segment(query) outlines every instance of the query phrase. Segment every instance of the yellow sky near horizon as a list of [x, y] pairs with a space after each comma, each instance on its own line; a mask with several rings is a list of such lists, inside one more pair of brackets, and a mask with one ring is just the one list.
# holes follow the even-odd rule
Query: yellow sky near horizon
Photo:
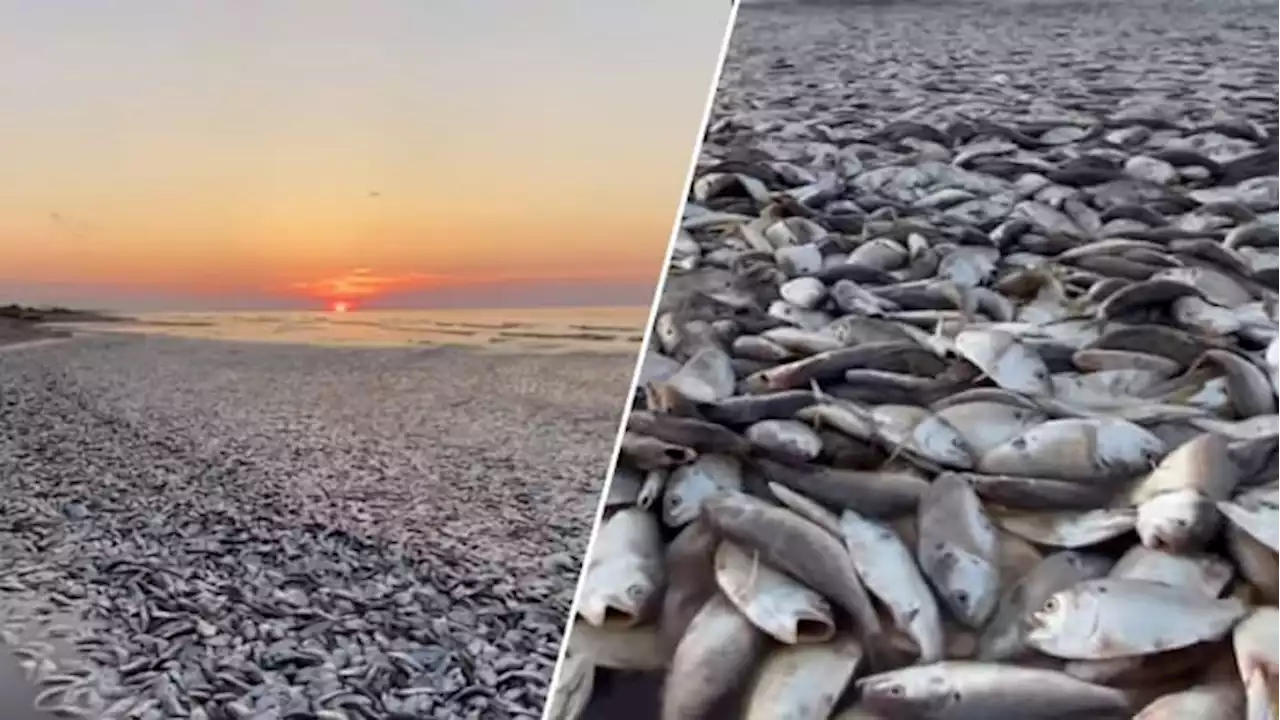
[[408, 293], [506, 279], [552, 285], [585, 279], [656, 282], [729, 12], [725, 7], [690, 8], [677, 0], [600, 7], [586, 0], [555, 0], [534, 13], [512, 0], [436, 0], [431, 3], [279, 0], [265, 5], [172, 5], [155, 0], [124, 0], [109, 8], [82, 0], [55, 7], [0, 0], [0, 95], [22, 99], [0, 114], [0, 135], [10, 147], [0, 171], [0, 288], [76, 288], [111, 304], [112, 288], [161, 296], [232, 293], [268, 296], [385, 287]]

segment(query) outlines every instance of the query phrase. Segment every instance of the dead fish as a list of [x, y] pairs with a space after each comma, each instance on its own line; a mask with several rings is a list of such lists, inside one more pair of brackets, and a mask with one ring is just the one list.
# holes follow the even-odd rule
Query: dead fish
[[1280, 650], [1277, 646], [1280, 635], [1276, 607], [1257, 607], [1234, 629], [1232, 641], [1239, 677], [1246, 687], [1246, 702], [1249, 717], [1275, 716], [1277, 707], [1277, 689], [1280, 684]]
[[994, 515], [995, 523], [1003, 529], [1013, 534], [1039, 544], [1057, 548], [1076, 549], [1095, 545], [1133, 530], [1136, 524], [1137, 514], [1136, 509], [1123, 507], [1109, 508], [1084, 511], [1029, 512], [1001, 512]]
[[581, 717], [590, 701], [594, 687], [595, 667], [587, 658], [571, 652], [564, 655], [556, 676], [556, 684], [552, 693], [546, 716], [547, 720], [577, 720]]
[[1247, 612], [1246, 605], [1236, 598], [1216, 599], [1196, 590], [1143, 580], [1107, 578], [1085, 581], [1054, 594], [1028, 617], [1025, 637], [1031, 646], [1047, 655], [1067, 659], [1106, 659], [1143, 655], [1172, 650], [1224, 637]]
[[975, 460], [973, 452], [957, 429], [937, 415], [926, 409], [912, 406], [884, 404], [873, 407], [869, 413], [877, 436], [895, 450], [905, 450], [945, 467], [964, 470], [972, 468]]
[[703, 455], [690, 464], [681, 465], [671, 473], [665, 485], [662, 509], [663, 522], [668, 526], [678, 528], [696, 519], [705, 500], [721, 490], [742, 490], [743, 484], [741, 463], [735, 458], [721, 455]]
[[1215, 503], [1228, 498], [1240, 478], [1238, 470], [1230, 460], [1226, 440], [1216, 435], [1205, 433], [1179, 446], [1159, 463], [1151, 473], [1137, 483], [1128, 496], [1138, 510], [1137, 531], [1145, 546], [1155, 549], [1167, 549], [1178, 552], [1202, 546], [1218, 527], [1219, 515]]
[[914, 556], [896, 532], [887, 525], [864, 517], [851, 510], [845, 510], [840, 518], [840, 528], [858, 573], [866, 587], [889, 611], [897, 627], [911, 637], [917, 647], [919, 662], [933, 662], [942, 659], [944, 646], [941, 617], [931, 590], [918, 567]]
[[1147, 705], [1135, 716], [1133, 720], [1181, 720], [1193, 718], [1197, 720], [1238, 720], [1244, 716], [1245, 698], [1241, 686], [1234, 681], [1215, 678], [1200, 682], [1185, 689], [1163, 695]]
[[673, 651], [692, 619], [707, 600], [718, 592], [714, 570], [714, 556], [721, 540], [708, 525], [700, 520], [696, 520], [682, 529], [666, 548], [664, 563], [667, 580], [659, 618], [660, 637], [668, 654]]
[[976, 659], [987, 661], [1005, 660], [1018, 657], [1027, 650], [1023, 637], [1023, 619], [1031, 611], [1041, 607], [1054, 594], [1085, 580], [1103, 577], [1111, 570], [1113, 562], [1104, 556], [1072, 551], [1061, 551], [1046, 557], [1027, 574], [1019, 578], [1001, 598], [994, 614], [978, 639]]
[[802, 494], [778, 483], [769, 482], [767, 486], [770, 494], [777, 499], [780, 505], [789, 509], [830, 533], [835, 537], [843, 539], [843, 535], [838, 516], [826, 507]]
[[913, 511], [930, 484], [920, 473], [902, 470], [870, 471], [849, 470], [810, 464], [790, 464], [759, 458], [752, 462], [768, 478], [808, 497], [839, 508], [855, 508], [874, 517], [884, 517]]
[[656, 517], [642, 510], [629, 508], [617, 512], [601, 525], [594, 541], [591, 559], [586, 567], [578, 602], [578, 614], [597, 627], [611, 626], [632, 627], [644, 621], [653, 609], [663, 585], [662, 542]]
[[823, 597], [760, 560], [758, 552], [749, 552], [731, 542], [726, 541], [721, 543], [715, 554], [715, 574], [718, 587], [740, 612], [758, 628], [779, 642], [789, 644], [826, 642], [835, 635], [835, 626], [830, 606]]
[[971, 628], [980, 628], [992, 613], [998, 600], [1000, 582], [998, 560], [998, 535], [974, 490], [958, 476], [944, 473], [934, 481], [920, 502], [918, 528], [919, 537], [917, 553], [922, 571], [952, 614]]
[[624, 433], [620, 451], [639, 469], [644, 470], [666, 468], [692, 461], [698, 454], [691, 448], [666, 442], [655, 438], [628, 431]]
[[710, 526], [723, 536], [759, 553], [762, 560], [811, 587], [845, 611], [856, 621], [863, 637], [874, 639], [881, 634], [882, 628], [871, 601], [857, 574], [852, 561], [842, 543], [821, 528], [793, 513], [740, 493], [724, 492], [707, 499], [703, 504], [703, 516]]
[[794, 420], [763, 420], [748, 427], [745, 433], [746, 438], [758, 447], [772, 454], [804, 462], [816, 459], [822, 450], [822, 440], [814, 430], [804, 423]]
[[784, 646], [773, 649], [762, 661], [752, 688], [747, 696], [743, 720], [826, 720], [862, 662], [863, 651], [856, 639], [848, 635], [843, 635], [821, 644]]
[[1064, 418], [1044, 422], [1027, 430], [1015, 438], [989, 451], [979, 459], [978, 469], [985, 474], [1034, 476], [1067, 480], [1097, 482], [1130, 477], [1148, 469], [1168, 451], [1158, 437], [1139, 425], [1120, 419], [1088, 419]]
[[1014, 336], [1005, 332], [986, 330], [965, 330], [957, 334], [953, 342], [957, 352], [980, 369], [1001, 388], [1030, 395], [1051, 395], [1050, 374], [1042, 358], [1029, 349]]
[[625, 628], [608, 626], [598, 627], [589, 623], [572, 623], [568, 642], [568, 653], [585, 660], [595, 667], [642, 672], [664, 670], [670, 659], [670, 648], [664, 644], [657, 626], [650, 624]]
[[1248, 490], [1236, 495], [1233, 499], [1217, 502], [1217, 508], [1230, 522], [1273, 551], [1280, 550], [1280, 498], [1276, 484], [1271, 486]]
[[[1199, 695], [1216, 693], [1223, 656], [1235, 696], [1263, 698], [1244, 708], [1269, 715], [1275, 684], [1255, 668], [1246, 678], [1233, 666], [1232, 633], [1205, 630], [1232, 603], [1274, 607], [1280, 586], [1274, 494], [1280, 443], [1280, 341], [1275, 214], [1280, 183], [1272, 176], [1271, 129], [1217, 102], [1220, 120], [1188, 122], [1148, 108], [1068, 107], [1106, 116], [1084, 129], [1064, 120], [954, 119], [934, 127], [927, 119], [956, 113], [917, 107], [879, 132], [863, 133], [857, 111], [785, 98], [814, 117], [783, 113], [788, 102], [746, 94], [748, 111], [709, 126], [699, 185], [686, 209], [652, 331], [658, 354], [633, 406], [618, 465], [633, 474], [607, 497], [605, 515], [652, 507], [668, 549], [659, 617], [611, 634], [659, 635], [668, 657], [703, 604], [724, 594], [716, 584], [715, 547], [738, 547], [738, 575], [752, 576], [746, 599], [764, 568], [829, 604], [835, 640], [858, 637], [866, 657], [853, 672], [874, 673], [944, 661], [1002, 660], [984, 683], [922, 685], [921, 700], [886, 713], [849, 691], [843, 669], [813, 681], [797, 671], [757, 713], [762, 716], [1091, 718], [1198, 714]], [[1049, 598], [1102, 582], [1141, 582], [1194, 600], [1096, 598], [1100, 628], [1134, 633], [1151, 651], [1106, 658], [1059, 658], [1036, 648], [1026, 631]], [[984, 623], [965, 619], [948, 593], [971, 567], [924, 567], [922, 535], [979, 545], [997, 602]], [[730, 491], [706, 484], [691, 522], [656, 512], [676, 469], [708, 456], [733, 458], [742, 468]], [[746, 674], [697, 715], [741, 714], [760, 684], [745, 686]], [[1066, 676], [1065, 697], [1094, 697], [1098, 706], [1054, 708], [1031, 694]], [[959, 508], [917, 528], [940, 494], [957, 481], [971, 489]], [[1184, 448], [1203, 434], [1225, 441], [1232, 474], [1209, 471], [1217, 456]], [[734, 507], [717, 525], [711, 509], [722, 495], [768, 507], [768, 520]], [[994, 541], [972, 543], [969, 507], [995, 524]], [[844, 512], [864, 523], [866, 550], [851, 549]], [[940, 629], [915, 609], [913, 585], [924, 585]], [[787, 646], [758, 629], [765, 657], [786, 655]], [[685, 459], [636, 443], [638, 436], [688, 450]], [[748, 59], [742, 77], [777, 78], [775, 69]], [[1238, 187], [1223, 184], [1222, 168], [1246, 167]], [[984, 707], [970, 699], [1011, 694], [1015, 702]], [[600, 696], [616, 671], [600, 665]], [[1056, 673], [1019, 680], [1015, 673], [1035, 669]], [[865, 633], [868, 616], [883, 632]]]
[[661, 708], [661, 720], [696, 720], [707, 717], [717, 701], [746, 682], [753, 667], [763, 653], [766, 645], [766, 637], [723, 596], [716, 593], [695, 615], [676, 648], [663, 686]]
[[1205, 553], [1183, 554], [1174, 554], [1160, 550], [1155, 550], [1136, 544], [1117, 561], [1110, 577], [1153, 581], [1175, 586], [1199, 590], [1210, 597], [1218, 597], [1233, 578], [1234, 572], [1230, 564], [1213, 555]]
[[708, 347], [698, 351], [678, 370], [666, 379], [666, 384], [691, 401], [709, 403], [724, 399], [732, 395], [736, 384], [736, 379], [729, 355], [718, 348]]
[[1103, 321], [1116, 320], [1147, 306], [1158, 305], [1167, 305], [1183, 298], [1191, 297], [1199, 299], [1203, 298], [1203, 293], [1195, 286], [1182, 281], [1162, 278], [1155, 278], [1135, 283], [1113, 294], [1096, 308], [1095, 313], [1098, 320]]
[[893, 717], [928, 718], [932, 720], [987, 720], [1000, 717], [1018, 718], [1022, 720], [1052, 720], [1065, 717], [1118, 718], [1129, 717], [1128, 699], [1121, 691], [1084, 682], [1058, 671], [1013, 665], [962, 661], [947, 661], [928, 665], [920, 665], [873, 675], [857, 681], [862, 703], [867, 709]]
[[[752, 446], [745, 438], [729, 429], [714, 423], [694, 418], [636, 410], [629, 415], [627, 422], [628, 434], [638, 434], [659, 439], [683, 447], [692, 449], [699, 453], [721, 453], [739, 455], [749, 454]], [[695, 457], [687, 456], [676, 463], [691, 462]], [[624, 436], [624, 453], [626, 448]]]
[[609, 481], [604, 506], [610, 508], [636, 504], [641, 492], [643, 480], [638, 472], [626, 466], [620, 466], [615, 469]]
[[957, 432], [973, 456], [980, 458], [995, 448], [1019, 436], [1024, 432], [1046, 421], [1047, 417], [1037, 409], [993, 401], [975, 401], [946, 406], [936, 411], [936, 417]]
[[1074, 510], [1095, 509], [1108, 503], [1111, 493], [1108, 489], [1080, 482], [1047, 478], [1004, 475], [987, 475], [975, 473], [958, 473], [984, 501], [996, 504], [1012, 510]]
[[1244, 579], [1259, 593], [1265, 602], [1276, 603], [1280, 596], [1280, 565], [1276, 552], [1234, 524], [1228, 524], [1225, 534], [1227, 551]]

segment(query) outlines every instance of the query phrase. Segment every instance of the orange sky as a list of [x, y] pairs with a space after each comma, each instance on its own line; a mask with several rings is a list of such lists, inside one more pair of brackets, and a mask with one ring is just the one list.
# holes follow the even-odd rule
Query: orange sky
[[665, 0], [608, 5], [588, 0], [554, 0], [534, 11], [518, 0], [434, 0], [429, 3], [283, 0], [269, 4], [180, 4], [156, 0], [58, 5], [0, 0], [0, 96], [17, 99], [0, 116], [5, 155], [0, 171], [0, 302], [68, 302], [161, 309], [216, 304], [221, 297], [270, 306], [295, 298], [382, 297], [412, 304], [497, 284], [537, 285], [539, 299], [563, 285], [596, 288], [604, 305], [614, 283], [646, 303], [660, 266], [728, 15], [728, 6]]

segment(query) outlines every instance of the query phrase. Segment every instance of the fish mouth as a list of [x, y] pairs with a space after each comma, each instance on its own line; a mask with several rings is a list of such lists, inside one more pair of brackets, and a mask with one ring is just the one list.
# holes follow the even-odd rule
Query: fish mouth
[[579, 608], [577, 613], [592, 626], [605, 629], [631, 629], [642, 621], [641, 613], [636, 609], [614, 599], [596, 600]]
[[828, 621], [817, 618], [805, 618], [801, 617], [795, 623], [793, 629], [796, 644], [807, 643], [823, 643], [834, 637], [835, 627]]
[[639, 615], [634, 612], [611, 605], [607, 605], [604, 609], [599, 627], [613, 629], [626, 629], [634, 627], [639, 623]]

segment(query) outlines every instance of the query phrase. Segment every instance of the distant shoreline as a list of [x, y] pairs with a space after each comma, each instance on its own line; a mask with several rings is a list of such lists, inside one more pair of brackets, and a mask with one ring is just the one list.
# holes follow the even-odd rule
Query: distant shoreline
[[56, 339], [70, 338], [74, 333], [63, 328], [51, 326], [66, 323], [99, 323], [128, 321], [130, 318], [98, 311], [69, 309], [60, 307], [33, 307], [14, 304], [0, 306], [0, 347], [9, 347]]
[[24, 306], [16, 304], [0, 305], [0, 318], [11, 321], [44, 324], [72, 322], [118, 322], [129, 321], [134, 319], [124, 315], [95, 310], [74, 309], [54, 306], [46, 307]]

